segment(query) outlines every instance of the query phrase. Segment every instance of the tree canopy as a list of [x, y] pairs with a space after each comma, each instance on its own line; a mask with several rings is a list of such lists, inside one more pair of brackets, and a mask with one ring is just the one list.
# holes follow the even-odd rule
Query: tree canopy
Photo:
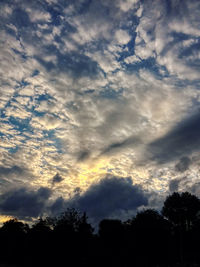
[[24, 267], [28, 265], [29, 267], [38, 266], [61, 266], [64, 262], [66, 266], [101, 267], [113, 267], [129, 266], [140, 267], [167, 267], [183, 266], [186, 264], [191, 267], [195, 264], [200, 267], [199, 243], [200, 239], [200, 220], [198, 216], [200, 209], [200, 201], [198, 197], [187, 192], [179, 193], [175, 192], [167, 197], [165, 201], [161, 212], [153, 209], [144, 209], [128, 220], [124, 222], [119, 219], [106, 218], [99, 223], [99, 230], [95, 232], [85, 212], [81, 212], [75, 209], [68, 209], [58, 216], [54, 217], [39, 218], [37, 222], [30, 226], [16, 219], [12, 219], [4, 223], [0, 230], [0, 265], [6, 263]]
[[164, 205], [162, 209], [162, 214], [174, 224], [180, 226], [190, 229], [193, 224], [197, 218], [198, 213], [200, 210], [200, 202], [199, 198], [192, 194], [188, 192], [181, 192], [183, 193], [174, 192], [173, 194], [167, 197], [164, 203]]

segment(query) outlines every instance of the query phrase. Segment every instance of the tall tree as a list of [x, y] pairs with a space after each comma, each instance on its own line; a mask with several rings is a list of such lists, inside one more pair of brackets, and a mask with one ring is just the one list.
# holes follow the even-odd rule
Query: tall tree
[[197, 218], [198, 213], [200, 210], [200, 202], [199, 198], [194, 195], [193, 195], [188, 192], [181, 192], [183, 193], [174, 192], [173, 194], [168, 196], [165, 201], [162, 210], [163, 217], [164, 216], [175, 225], [180, 226], [184, 229], [187, 230], [191, 229], [192, 226], [194, 222]]
[[188, 256], [188, 251], [189, 251], [187, 238], [189, 233], [198, 217], [198, 214], [200, 210], [200, 202], [199, 198], [192, 194], [188, 192], [181, 192], [183, 193], [174, 192], [173, 194], [168, 196], [165, 201], [162, 209], [162, 213], [174, 226], [174, 241], [177, 245], [177, 247], [179, 250], [179, 259], [182, 265]]
[[[170, 226], [167, 220], [155, 210], [153, 209], [147, 209], [137, 213], [135, 217], [127, 222], [129, 230], [129, 234], [130, 240], [128, 237], [129, 247], [129, 254], [131, 254], [131, 251], [135, 251], [135, 255], [133, 258], [135, 262], [136, 266], [140, 264], [143, 266], [155, 266], [160, 264], [164, 262], [166, 263], [170, 261], [172, 257], [169, 244], [171, 240], [170, 230]], [[166, 255], [170, 255], [170, 257], [166, 257]]]
[[23, 261], [23, 256], [25, 252], [26, 248], [26, 235], [29, 230], [29, 226], [28, 225], [21, 222], [16, 219], [12, 219], [4, 223], [0, 230], [0, 241], [1, 239], [0, 248], [1, 253], [0, 258], [6, 262], [11, 263], [14, 261], [17, 262]]

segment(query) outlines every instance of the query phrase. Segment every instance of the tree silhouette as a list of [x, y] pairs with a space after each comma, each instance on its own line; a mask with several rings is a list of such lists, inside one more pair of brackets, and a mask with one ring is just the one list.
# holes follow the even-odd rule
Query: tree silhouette
[[190, 229], [197, 218], [197, 215], [200, 210], [200, 202], [199, 198], [194, 195], [193, 195], [188, 192], [178, 193], [179, 192], [174, 192], [173, 194], [167, 197], [164, 203], [164, 205], [162, 209], [162, 214], [174, 224], [174, 225], [181, 226], [183, 229], [188, 230]]
[[78, 222], [76, 230], [80, 238], [84, 239], [91, 238], [93, 233], [94, 229], [91, 225], [91, 224], [88, 223], [88, 216], [87, 218], [85, 211], [82, 216], [79, 219], [79, 224]]
[[65, 233], [73, 233], [77, 232], [82, 221], [84, 215], [83, 215], [75, 209], [73, 208], [68, 208], [65, 212], [61, 213], [56, 219], [55, 217], [55, 225], [54, 229], [55, 231], [59, 231]]
[[51, 225], [48, 220], [48, 218], [44, 219], [43, 218], [39, 218], [38, 222], [37, 222], [32, 226], [31, 231], [34, 232], [42, 233], [49, 232], [52, 230]]
[[11, 219], [3, 223], [3, 225], [1, 229], [2, 232], [11, 234], [16, 235], [14, 234], [18, 235], [23, 234], [28, 232], [29, 228], [28, 224], [25, 224], [17, 220], [19, 219], [15, 218], [13, 219]]
[[[129, 241], [129, 254], [133, 249], [136, 253], [134, 259], [136, 266], [141, 264], [141, 266], [145, 265], [150, 266], [154, 266], [159, 263], [165, 260], [166, 264], [171, 258], [166, 256], [169, 252], [170, 247], [169, 245], [171, 240], [170, 229], [170, 225], [163, 217], [163, 216], [153, 209], [147, 209], [137, 213], [137, 214], [133, 219], [128, 221], [127, 223], [129, 230], [128, 234], [130, 238]], [[143, 256], [145, 253], [145, 257]]]
[[107, 219], [105, 219], [101, 221], [99, 225], [99, 236], [103, 239], [110, 240], [114, 240], [118, 239], [121, 234], [122, 236], [123, 229], [123, 225], [121, 221], [119, 220]]
[[125, 249], [124, 236], [125, 238], [124, 226], [120, 220], [109, 219], [105, 219], [101, 221], [99, 225], [99, 229], [98, 233], [100, 238], [100, 248], [99, 246], [100, 252], [101, 266], [123, 266], [125, 261], [124, 253]]
[[[78, 266], [81, 260], [85, 262], [85, 256], [89, 254], [89, 250], [92, 237], [93, 229], [87, 221], [87, 217], [85, 213], [82, 213], [73, 208], [69, 208], [60, 215], [54, 219], [53, 243], [58, 245], [54, 246], [55, 250], [55, 254], [59, 255], [58, 259], [54, 260], [56, 261], [60, 260], [60, 265], [66, 256], [68, 256], [68, 262], [73, 265]], [[58, 264], [58, 262], [55, 263]]]
[[162, 209], [162, 213], [174, 226], [174, 242], [179, 250], [176, 254], [179, 254], [179, 259], [182, 265], [186, 260], [188, 260], [190, 249], [192, 245], [190, 236], [191, 236], [190, 232], [192, 229], [196, 221], [198, 216], [198, 212], [200, 211], [200, 200], [196, 196], [191, 194], [188, 192], [183, 192], [181, 193], [175, 192], [166, 198], [164, 205]]
[[30, 230], [28, 236], [29, 249], [27, 252], [27, 260], [30, 261], [33, 266], [38, 264], [39, 259], [40, 259], [40, 263], [41, 265], [48, 262], [51, 257], [52, 253], [52, 230], [49, 224], [47, 219], [39, 218], [38, 222], [35, 223]]
[[182, 193], [174, 193], [166, 198], [161, 213], [153, 209], [148, 209], [138, 212], [135, 217], [125, 222], [115, 219], [103, 219], [99, 224], [99, 230], [97, 234], [92, 233], [94, 230], [88, 221], [86, 214], [80, 212], [75, 209], [68, 209], [56, 217], [39, 218], [37, 222], [30, 227], [26, 224], [15, 219], [10, 220], [4, 223], [0, 230], [0, 264], [14, 264], [14, 266], [46, 266], [51, 267], [66, 265], [64, 266], [85, 267], [97, 267], [106, 266], [125, 267], [129, 266], [140, 267], [155, 267], [200, 266], [199, 244], [200, 236], [200, 221], [199, 217], [200, 207], [200, 200], [195, 196], [187, 192]]
[[26, 243], [26, 234], [27, 234], [29, 230], [29, 226], [19, 221], [15, 218], [8, 221], [4, 223], [0, 230], [0, 239], [1, 241], [0, 246], [1, 256], [3, 261], [12, 263], [14, 261], [18, 262], [22, 259], [24, 251], [25, 251]]

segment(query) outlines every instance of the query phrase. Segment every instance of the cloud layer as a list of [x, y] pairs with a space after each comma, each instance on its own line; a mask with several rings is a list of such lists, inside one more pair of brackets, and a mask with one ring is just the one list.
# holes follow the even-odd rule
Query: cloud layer
[[[89, 197], [91, 185], [99, 184], [102, 179], [110, 175], [114, 177], [124, 177], [126, 187], [128, 183], [126, 177], [130, 177], [134, 184], [152, 193], [164, 195], [174, 190], [192, 189], [198, 183], [199, 173], [199, 96], [200, 37], [199, 0], [163, 1], [150, 0], [144, 1], [133, 0], [99, 1], [66, 1], [60, 0], [28, 1], [17, 0], [0, 2], [1, 33], [0, 48], [1, 63], [0, 70], [0, 160], [1, 194], [6, 202], [6, 192], [14, 192], [20, 188], [24, 188], [20, 194], [36, 193], [41, 188], [48, 188], [52, 190], [52, 201], [59, 199], [67, 201], [77, 187]], [[16, 214], [14, 210], [4, 208], [1, 212], [9, 215]]]
[[58, 198], [51, 207], [51, 210], [53, 214], [63, 211], [68, 207], [74, 207], [81, 211], [86, 212], [92, 221], [98, 222], [104, 218], [114, 218], [120, 217], [126, 219], [135, 214], [139, 208], [144, 207], [148, 205], [148, 194], [144, 192], [140, 186], [133, 185], [131, 177], [124, 178], [120, 177], [110, 177], [108, 176], [103, 179], [97, 184], [91, 186], [85, 193], [81, 194], [76, 190], [75, 194], [70, 200], [66, 201], [62, 198]]
[[15, 190], [10, 191], [5, 193], [6, 194], [1, 195], [0, 208], [1, 212], [5, 213], [6, 214], [11, 214], [18, 217], [25, 218], [37, 217], [43, 214], [45, 210], [45, 205], [51, 194], [51, 191], [47, 188], [42, 187], [36, 191], [30, 191], [25, 188], [22, 188]]

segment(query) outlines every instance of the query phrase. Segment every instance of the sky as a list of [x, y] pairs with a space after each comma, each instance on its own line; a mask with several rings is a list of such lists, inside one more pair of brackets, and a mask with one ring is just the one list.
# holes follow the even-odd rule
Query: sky
[[42, 216], [53, 216], [72, 206], [86, 213], [95, 221], [105, 218], [128, 218], [143, 208], [160, 208], [166, 196], [175, 191], [188, 191], [200, 197], [200, 113], [200, 2], [196, 0], [78, 0], [0, 0], [0, 7], [0, 152], [0, 222], [11, 217], [29, 220]]

